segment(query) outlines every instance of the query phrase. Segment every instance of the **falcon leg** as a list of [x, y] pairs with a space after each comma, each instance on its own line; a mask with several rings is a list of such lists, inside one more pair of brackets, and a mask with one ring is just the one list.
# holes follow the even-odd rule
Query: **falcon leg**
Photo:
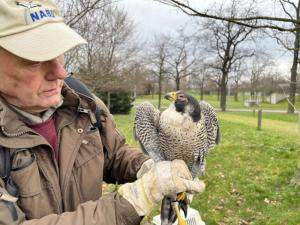
[[205, 170], [205, 163], [206, 165], [205, 160], [204, 162], [194, 163], [191, 169], [191, 173], [193, 178], [199, 177], [200, 176], [204, 174]]

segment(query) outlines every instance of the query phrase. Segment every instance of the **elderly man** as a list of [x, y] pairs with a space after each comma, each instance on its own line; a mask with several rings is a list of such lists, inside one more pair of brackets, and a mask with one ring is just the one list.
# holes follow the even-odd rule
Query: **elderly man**
[[[0, 180], [0, 224], [5, 225], [19, 224], [26, 225], [62, 225], [139, 224], [143, 216], [149, 214], [153, 206], [161, 200], [163, 196], [184, 191], [202, 191], [205, 185], [198, 180], [193, 180], [185, 164], [181, 161], [155, 163], [139, 151], [135, 151], [126, 144], [124, 138], [117, 129], [108, 110], [99, 98], [95, 100], [79, 94], [63, 83], [68, 74], [64, 68], [64, 53], [73, 47], [86, 42], [80, 36], [64, 24], [63, 20], [59, 15], [57, 7], [50, 0], [36, 1], [24, 1], [0, 0], [0, 145], [10, 158], [10, 176], [2, 174]], [[124, 184], [115, 192], [101, 196], [102, 181]], [[101, 108], [101, 133], [95, 126], [95, 107]]]

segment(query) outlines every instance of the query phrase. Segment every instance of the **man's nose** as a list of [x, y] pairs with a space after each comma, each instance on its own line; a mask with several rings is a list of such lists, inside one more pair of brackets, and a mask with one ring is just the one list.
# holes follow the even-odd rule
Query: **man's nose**
[[46, 75], [46, 79], [50, 80], [61, 79], [61, 80], [65, 79], [68, 75], [68, 74], [64, 67], [64, 60], [61, 58], [59, 57], [49, 61], [49, 70], [48, 70]]

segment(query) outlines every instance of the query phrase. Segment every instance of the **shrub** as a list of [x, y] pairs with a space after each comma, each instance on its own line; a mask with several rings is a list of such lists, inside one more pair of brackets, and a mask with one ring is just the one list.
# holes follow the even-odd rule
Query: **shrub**
[[[134, 99], [131, 94], [132, 93], [122, 92], [110, 92], [110, 112], [113, 114], [129, 114], [132, 107], [133, 107], [133, 103]], [[96, 92], [96, 94], [107, 106], [108, 104], [108, 92]]]

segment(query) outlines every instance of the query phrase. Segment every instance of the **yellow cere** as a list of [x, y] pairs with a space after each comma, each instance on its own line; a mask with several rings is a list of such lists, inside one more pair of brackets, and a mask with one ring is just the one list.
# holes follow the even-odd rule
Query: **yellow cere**
[[175, 100], [177, 99], [177, 95], [176, 92], [171, 92], [171, 96], [172, 100], [176, 101]]

